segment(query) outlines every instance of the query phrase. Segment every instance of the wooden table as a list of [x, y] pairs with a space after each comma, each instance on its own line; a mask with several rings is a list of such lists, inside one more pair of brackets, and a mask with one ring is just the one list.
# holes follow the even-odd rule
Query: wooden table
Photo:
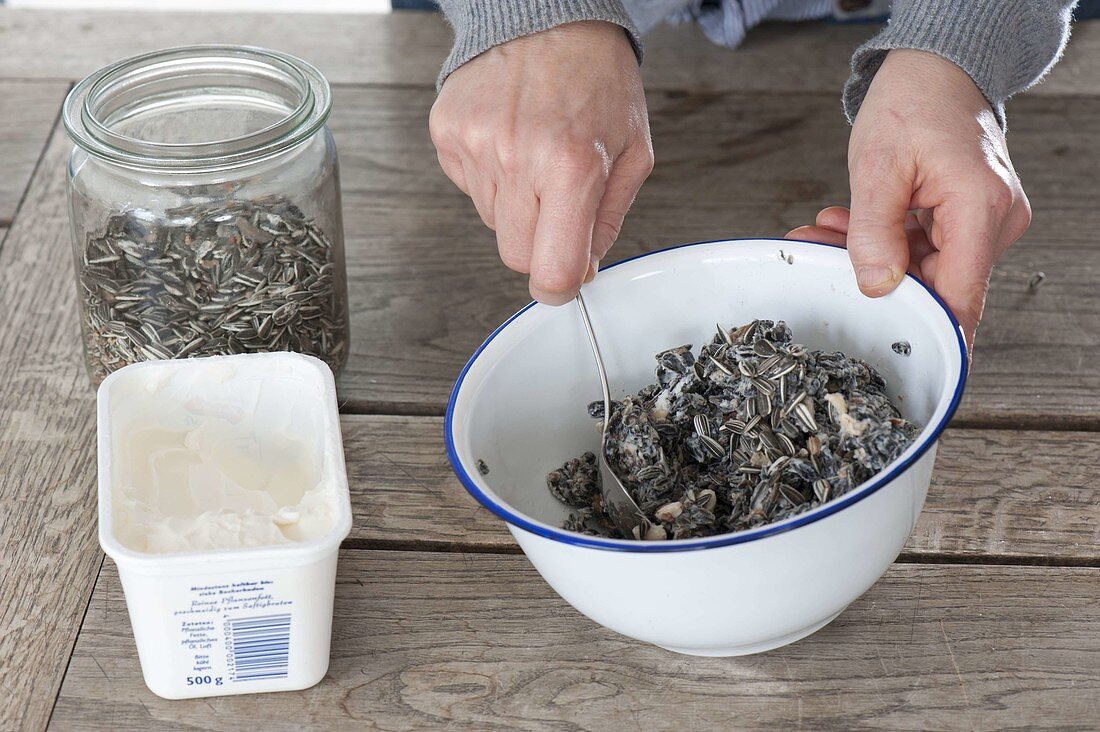
[[[1078, 26], [1066, 58], [1046, 83], [1010, 104], [1010, 145], [1035, 209], [1034, 226], [997, 268], [967, 398], [942, 444], [933, 487], [918, 527], [897, 564], [831, 626], [792, 646], [753, 658], [684, 658], [614, 635], [573, 611], [540, 580], [497, 520], [470, 500], [448, 468], [441, 437], [445, 396], [462, 363], [488, 331], [526, 301], [525, 283], [499, 266], [492, 240], [469, 203], [439, 172], [425, 127], [436, 71], [450, 38], [439, 19], [424, 14], [366, 17], [42, 12], [0, 9], [0, 659], [0, 729], [497, 729], [964, 728], [1097, 728], [1100, 724], [1100, 279], [1098, 172], [1100, 168], [1100, 24]], [[335, 85], [334, 129], [342, 161], [354, 347], [339, 385], [356, 523], [340, 558], [330, 675], [306, 692], [171, 702], [155, 697], [142, 682], [118, 577], [96, 540], [93, 396], [81, 364], [64, 186], [68, 142], [57, 118], [60, 102], [73, 81], [118, 57], [186, 41], [251, 43], [287, 50], [316, 63]], [[845, 140], [838, 94], [851, 48], [873, 31], [867, 25], [765, 28], [736, 54], [713, 48], [691, 28], [662, 28], [650, 38], [645, 69], [658, 165], [629, 218], [616, 250], [621, 257], [678, 242], [726, 236], [777, 235], [810, 220], [822, 205], [846, 201]], [[1049, 276], [1041, 291], [1028, 293], [1026, 279], [1039, 269]]]

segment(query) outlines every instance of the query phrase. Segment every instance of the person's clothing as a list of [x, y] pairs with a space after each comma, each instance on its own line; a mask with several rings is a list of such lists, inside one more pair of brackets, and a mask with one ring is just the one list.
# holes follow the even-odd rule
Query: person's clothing
[[[691, 2], [663, 0], [624, 0], [624, 4], [643, 34], [663, 20], [677, 23], [696, 22], [702, 31], [713, 43], [730, 48], [736, 48], [743, 40], [750, 29], [765, 21], [802, 21], [823, 19], [832, 15], [834, 8], [833, 0], [723, 0], [712, 2], [697, 0]], [[672, 12], [665, 12], [663, 18], [653, 18], [652, 6], [666, 6]]]
[[[1077, 0], [894, 0], [892, 17], [884, 29], [854, 51], [851, 74], [843, 90], [844, 113], [853, 120], [874, 76], [889, 50], [907, 48], [931, 52], [954, 62], [970, 75], [1004, 125], [1004, 103], [1010, 96], [1037, 83], [1059, 58], [1068, 38], [1072, 10]], [[454, 69], [495, 45], [562, 24], [584, 20], [606, 20], [625, 28], [641, 63], [642, 57], [641, 35], [663, 20], [695, 20], [712, 41], [732, 47], [740, 43], [748, 29], [766, 20], [801, 20], [825, 17], [851, 4], [842, 0], [438, 0], [441, 9], [455, 31], [455, 44], [441, 71], [438, 82], [440, 86]]]
[[968, 74], [992, 106], [1001, 125], [1005, 127], [1004, 104], [1010, 96], [1036, 84], [1059, 59], [1069, 37], [1071, 16], [1076, 0], [901, 0], [895, 4], [891, 19], [884, 30], [856, 49], [852, 59], [852, 73], [845, 85], [843, 96], [845, 111], [850, 122], [854, 118], [873, 78], [889, 50], [903, 48], [927, 51], [952, 61]]

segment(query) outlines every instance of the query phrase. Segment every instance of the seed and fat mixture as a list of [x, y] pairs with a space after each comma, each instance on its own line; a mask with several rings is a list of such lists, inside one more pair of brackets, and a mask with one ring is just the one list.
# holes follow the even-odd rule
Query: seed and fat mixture
[[[729, 332], [722, 327], [696, 358], [689, 344], [657, 354], [656, 383], [613, 404], [607, 443], [608, 461], [651, 523], [645, 538], [653, 540], [710, 536], [761, 526], [802, 513], [842, 495], [876, 474], [905, 450], [920, 429], [903, 418], [887, 396], [885, 380], [866, 362], [837, 352], [812, 351], [792, 341], [792, 332], [783, 321], [757, 320]], [[549, 492], [573, 509], [563, 528], [591, 535], [622, 538], [602, 507], [597, 457], [589, 451], [547, 475]], [[588, 405], [590, 417], [603, 419], [603, 401]]]

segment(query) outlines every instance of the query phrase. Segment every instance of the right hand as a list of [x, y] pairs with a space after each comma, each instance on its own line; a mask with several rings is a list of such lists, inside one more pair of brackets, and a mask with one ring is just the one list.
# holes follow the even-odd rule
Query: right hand
[[635, 55], [622, 27], [600, 21], [585, 21], [559, 26], [496, 46], [458, 68], [447, 78], [431, 111], [430, 130], [443, 171], [473, 201], [484, 223], [496, 232], [500, 257], [507, 267], [529, 276], [530, 295], [544, 304], [563, 305], [575, 296], [582, 283], [594, 277], [599, 263], [615, 241], [637, 191], [652, 170], [653, 156], [645, 99]]

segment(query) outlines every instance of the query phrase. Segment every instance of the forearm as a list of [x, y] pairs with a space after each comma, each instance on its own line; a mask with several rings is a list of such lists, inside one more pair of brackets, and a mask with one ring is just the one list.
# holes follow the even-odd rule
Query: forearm
[[1003, 128], [1004, 124], [1004, 102], [1012, 95], [1037, 83], [1059, 58], [1068, 38], [1071, 13], [1076, 0], [897, 0], [892, 19], [884, 30], [857, 49], [852, 60], [852, 73], [844, 89], [844, 109], [850, 121], [854, 118], [881, 63], [890, 50], [905, 48], [931, 52], [953, 62], [966, 72], [989, 102]]
[[455, 33], [455, 43], [441, 70], [438, 80], [439, 87], [455, 69], [488, 49], [519, 37], [568, 23], [589, 20], [605, 21], [621, 26], [629, 36], [640, 63], [641, 57], [640, 35], [620, 0], [439, 0], [440, 7]]

